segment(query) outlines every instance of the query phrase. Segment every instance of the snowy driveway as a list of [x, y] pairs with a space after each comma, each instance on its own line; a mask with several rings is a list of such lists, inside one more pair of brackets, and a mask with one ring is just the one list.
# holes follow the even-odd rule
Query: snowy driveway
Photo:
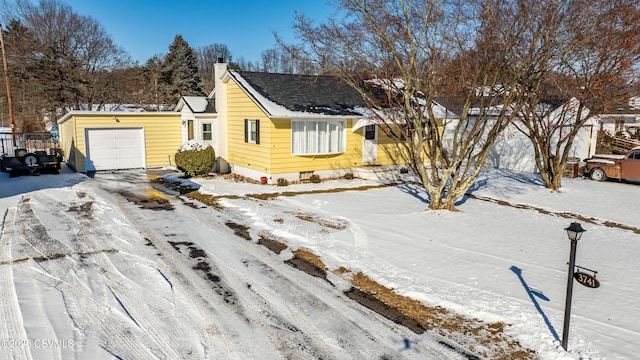
[[[6, 206], [0, 242], [0, 339], [0, 359], [64, 359], [68, 358], [121, 359], [274, 359], [278, 358], [313, 359], [384, 359], [407, 358], [450, 359], [461, 356], [424, 334], [418, 335], [349, 300], [342, 292], [349, 286], [335, 276], [330, 279], [333, 284], [297, 270], [283, 261], [284, 257], [237, 235], [241, 214], [228, 214], [176, 197], [163, 195], [148, 187], [148, 180], [143, 172], [122, 172], [113, 174], [100, 174], [94, 179], [80, 182], [73, 187], [61, 185], [2, 199], [3, 205], [15, 200], [15, 206]], [[65, 178], [61, 175], [54, 181], [72, 181]]]

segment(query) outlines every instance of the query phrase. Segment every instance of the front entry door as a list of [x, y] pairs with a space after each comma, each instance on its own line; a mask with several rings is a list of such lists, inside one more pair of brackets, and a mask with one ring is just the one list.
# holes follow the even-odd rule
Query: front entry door
[[363, 129], [364, 134], [363, 138], [362, 155], [362, 163], [373, 163], [377, 161], [377, 146], [378, 142], [377, 125], [366, 125]]

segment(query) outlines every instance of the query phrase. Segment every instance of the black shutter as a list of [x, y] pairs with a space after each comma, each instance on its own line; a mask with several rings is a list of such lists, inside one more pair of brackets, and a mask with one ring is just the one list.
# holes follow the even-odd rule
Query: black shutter
[[247, 143], [248, 141], [248, 131], [249, 133], [248, 125], [248, 121], [246, 118], [244, 121], [244, 142]]
[[256, 139], [255, 143], [257, 144], [260, 144], [260, 120], [255, 120], [256, 124]]

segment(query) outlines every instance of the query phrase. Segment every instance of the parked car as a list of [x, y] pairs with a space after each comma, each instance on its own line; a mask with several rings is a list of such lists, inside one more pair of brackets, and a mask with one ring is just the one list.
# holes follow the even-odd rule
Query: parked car
[[607, 154], [595, 154], [590, 158], [585, 160], [584, 174], [597, 181], [603, 181], [609, 178], [631, 180], [636, 180], [640, 181], [640, 145], [631, 149], [629, 153], [625, 155]]
[[29, 152], [25, 149], [15, 149], [15, 156], [8, 156], [4, 155], [0, 157], [0, 171], [10, 173], [11, 177], [27, 174], [33, 175], [42, 172], [57, 173], [61, 166], [62, 159], [59, 153], [56, 149], [51, 148], [47, 150], [38, 150], [33, 152]]

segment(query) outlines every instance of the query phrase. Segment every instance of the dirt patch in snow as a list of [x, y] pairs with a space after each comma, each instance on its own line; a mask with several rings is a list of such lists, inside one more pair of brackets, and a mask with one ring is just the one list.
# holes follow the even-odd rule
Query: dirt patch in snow
[[162, 177], [152, 177], [150, 179], [152, 183], [158, 184], [169, 189], [177, 192], [183, 195], [190, 193], [196, 190], [190, 186], [182, 183], [165, 181]]
[[245, 226], [246, 225], [238, 224], [236, 223], [231, 221], [227, 221], [225, 224], [234, 231], [234, 234], [246, 240], [252, 240], [251, 236], [249, 232], [249, 227]]
[[153, 189], [148, 189], [146, 195], [136, 194], [127, 190], [119, 190], [116, 192], [129, 201], [134, 203], [144, 209], [158, 210], [160, 211], [162, 210], [169, 211], [174, 209], [174, 207], [166, 197], [166, 196], [158, 191]]
[[67, 211], [71, 212], [75, 212], [79, 214], [80, 216], [85, 217], [91, 217], [91, 213], [93, 204], [93, 201], [88, 201], [83, 203], [70, 206], [69, 210]]
[[296, 257], [303, 259], [308, 262], [312, 264], [313, 266], [325, 271], [329, 270], [329, 269], [322, 261], [320, 257], [313, 253], [309, 251], [302, 249], [297, 249], [293, 251], [293, 253]]
[[203, 204], [211, 207], [218, 210], [223, 210], [224, 206], [221, 205], [218, 200], [221, 198], [228, 198], [237, 199], [241, 197], [237, 196], [218, 196], [207, 194], [200, 193], [199, 191], [192, 191], [184, 195], [186, 197], [195, 200]]
[[[485, 358], [530, 360], [538, 358], [534, 350], [523, 348], [519, 342], [513, 339], [504, 333], [504, 329], [509, 325], [501, 322], [493, 323], [486, 323], [478, 319], [473, 319], [465, 317], [438, 306], [434, 307], [427, 306], [409, 297], [398, 295], [394, 291], [374, 281], [360, 272], [354, 274], [346, 268], [342, 267], [332, 272], [348, 281], [353, 287], [345, 292], [346, 296], [364, 306], [394, 322], [420, 334], [428, 330], [436, 332], [448, 341], [440, 341], [441, 344], [458, 352], [469, 359], [479, 359], [479, 355]], [[326, 273], [329, 269], [318, 256], [306, 250], [298, 249], [293, 251], [295, 257], [286, 263], [313, 276], [321, 278], [328, 282]], [[474, 344], [481, 344], [477, 348]]]
[[21, 262], [26, 261], [32, 259], [38, 263], [51, 260], [62, 258], [70, 256], [76, 256], [85, 257], [98, 254], [105, 253], [117, 253], [118, 249], [110, 248], [108, 249], [91, 251], [68, 253], [59, 253], [45, 254], [40, 256], [32, 257], [27, 256], [9, 260], [4, 261], [0, 261], [0, 265], [7, 265]]
[[321, 219], [312, 214], [298, 213], [294, 215], [295, 217], [304, 221], [313, 222], [325, 227], [336, 230], [342, 230], [346, 229], [347, 225], [346, 221], [338, 219]]
[[287, 245], [283, 243], [273, 239], [271, 239], [263, 235], [262, 234], [258, 240], [259, 244], [264, 246], [270, 250], [277, 254], [279, 254], [288, 247], [287, 246]]
[[215, 268], [213, 268], [207, 260], [208, 256], [205, 251], [197, 246], [192, 242], [185, 241], [179, 242], [175, 242], [169, 241], [173, 248], [180, 253], [196, 261], [196, 262], [191, 268], [202, 273], [203, 277], [207, 280], [211, 282], [214, 290], [227, 304], [234, 305], [239, 302], [235, 293], [235, 292], [228, 287], [215, 272]]
[[[480, 354], [483, 358], [532, 360], [538, 358], [534, 350], [525, 348], [516, 340], [504, 333], [504, 329], [510, 325], [501, 322], [493, 323], [487, 323], [475, 318], [468, 318], [450, 311], [439, 306], [427, 306], [411, 298], [397, 294], [394, 291], [374, 281], [362, 273], [351, 274], [348, 270], [343, 268], [335, 272], [346, 279], [356, 288], [403, 315], [400, 319], [409, 318], [411, 322], [401, 323], [413, 331], [420, 328], [436, 332], [443, 337], [462, 347], [459, 351], [463, 351], [468, 358], [477, 358], [476, 354]], [[375, 303], [369, 298], [366, 305]], [[377, 312], [378, 307], [370, 308]], [[364, 295], [358, 293], [358, 298]], [[383, 306], [381, 310], [388, 311]], [[412, 322], [418, 323], [418, 328]], [[396, 312], [389, 312], [390, 316]], [[396, 318], [389, 318], [396, 322]], [[387, 316], [384, 312], [380, 315]]]
[[416, 321], [406, 316], [396, 309], [384, 303], [373, 296], [362, 291], [356, 288], [352, 288], [345, 292], [345, 295], [351, 299], [372, 310], [375, 312], [396, 323], [406, 327], [418, 334], [422, 334], [426, 329]]
[[196, 246], [195, 246], [193, 242], [175, 242], [169, 241], [173, 248], [178, 251], [182, 253], [181, 248], [181, 247], [185, 247], [189, 250], [188, 256], [191, 258], [196, 258], [194, 259], [202, 258], [206, 258], [207, 256], [206, 252]]
[[324, 193], [336, 193], [348, 191], [360, 191], [391, 186], [395, 184], [383, 184], [381, 185], [370, 185], [357, 187], [345, 188], [321, 189], [305, 191], [296, 191], [268, 193], [252, 194], [245, 195], [248, 197], [257, 199], [262, 200], [268, 200], [276, 198], [282, 196], [293, 196], [313, 194]]
[[305, 259], [295, 256], [293, 258], [286, 261], [287, 264], [299, 270], [303, 271], [312, 276], [317, 277], [331, 283], [327, 278], [326, 271], [316, 266], [312, 263]]

